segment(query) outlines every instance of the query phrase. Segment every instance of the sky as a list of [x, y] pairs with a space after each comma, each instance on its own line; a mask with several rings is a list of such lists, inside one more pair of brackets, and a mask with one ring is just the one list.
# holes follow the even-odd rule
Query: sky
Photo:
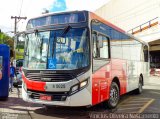
[[15, 30], [14, 29], [14, 19], [11, 19], [11, 16], [16, 16], [27, 17], [27, 20], [20, 20], [18, 23], [18, 28], [17, 26], [18, 31], [22, 31], [25, 30], [26, 22], [27, 24], [28, 19], [41, 15], [45, 8], [46, 9], [50, 11], [48, 12], [58, 12], [62, 11], [81, 10], [86, 10], [93, 11], [93, 12], [97, 9], [102, 6], [110, 0], [0, 0], [1, 5], [0, 6], [0, 29], [4, 32], [10, 35], [11, 35], [11, 31]]

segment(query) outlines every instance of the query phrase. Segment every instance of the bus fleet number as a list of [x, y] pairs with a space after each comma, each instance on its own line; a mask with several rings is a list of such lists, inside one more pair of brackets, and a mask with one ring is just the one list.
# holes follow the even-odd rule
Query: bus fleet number
[[54, 83], [53, 88], [65, 88], [65, 84], [55, 84]]

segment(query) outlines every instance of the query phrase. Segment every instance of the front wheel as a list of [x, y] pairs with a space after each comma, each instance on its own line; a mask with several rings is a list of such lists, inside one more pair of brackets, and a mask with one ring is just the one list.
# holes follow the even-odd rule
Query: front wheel
[[106, 106], [111, 109], [112, 109], [116, 107], [119, 101], [120, 97], [119, 88], [116, 82], [112, 82], [110, 90], [109, 100], [105, 101], [104, 104], [105, 108]]

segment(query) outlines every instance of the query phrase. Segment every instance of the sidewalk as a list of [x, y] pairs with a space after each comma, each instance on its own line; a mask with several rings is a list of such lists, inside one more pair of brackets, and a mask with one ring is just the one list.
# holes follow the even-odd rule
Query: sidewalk
[[11, 119], [9, 118], [16, 119], [31, 119], [30, 114], [29, 116], [29, 111], [32, 111], [36, 109], [41, 107], [41, 105], [39, 105], [31, 103], [26, 102], [22, 100], [21, 93], [21, 89], [17, 90], [18, 89], [14, 88], [12, 94], [10, 91], [8, 100], [4, 101], [0, 101], [0, 110], [1, 114], [0, 115], [0, 119], [2, 118], [3, 119], [3, 118], [6, 119]]

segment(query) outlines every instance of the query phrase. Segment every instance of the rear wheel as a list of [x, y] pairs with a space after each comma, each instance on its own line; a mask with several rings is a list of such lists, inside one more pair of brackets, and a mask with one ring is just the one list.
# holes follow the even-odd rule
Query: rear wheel
[[141, 94], [143, 90], [142, 85], [143, 87], [143, 83], [142, 76], [140, 76], [139, 79], [138, 87], [135, 91], [136, 94]]
[[120, 98], [119, 89], [119, 88], [116, 82], [112, 82], [110, 90], [109, 100], [108, 100], [104, 102], [104, 106], [109, 108], [112, 109], [116, 107], [118, 103]]

